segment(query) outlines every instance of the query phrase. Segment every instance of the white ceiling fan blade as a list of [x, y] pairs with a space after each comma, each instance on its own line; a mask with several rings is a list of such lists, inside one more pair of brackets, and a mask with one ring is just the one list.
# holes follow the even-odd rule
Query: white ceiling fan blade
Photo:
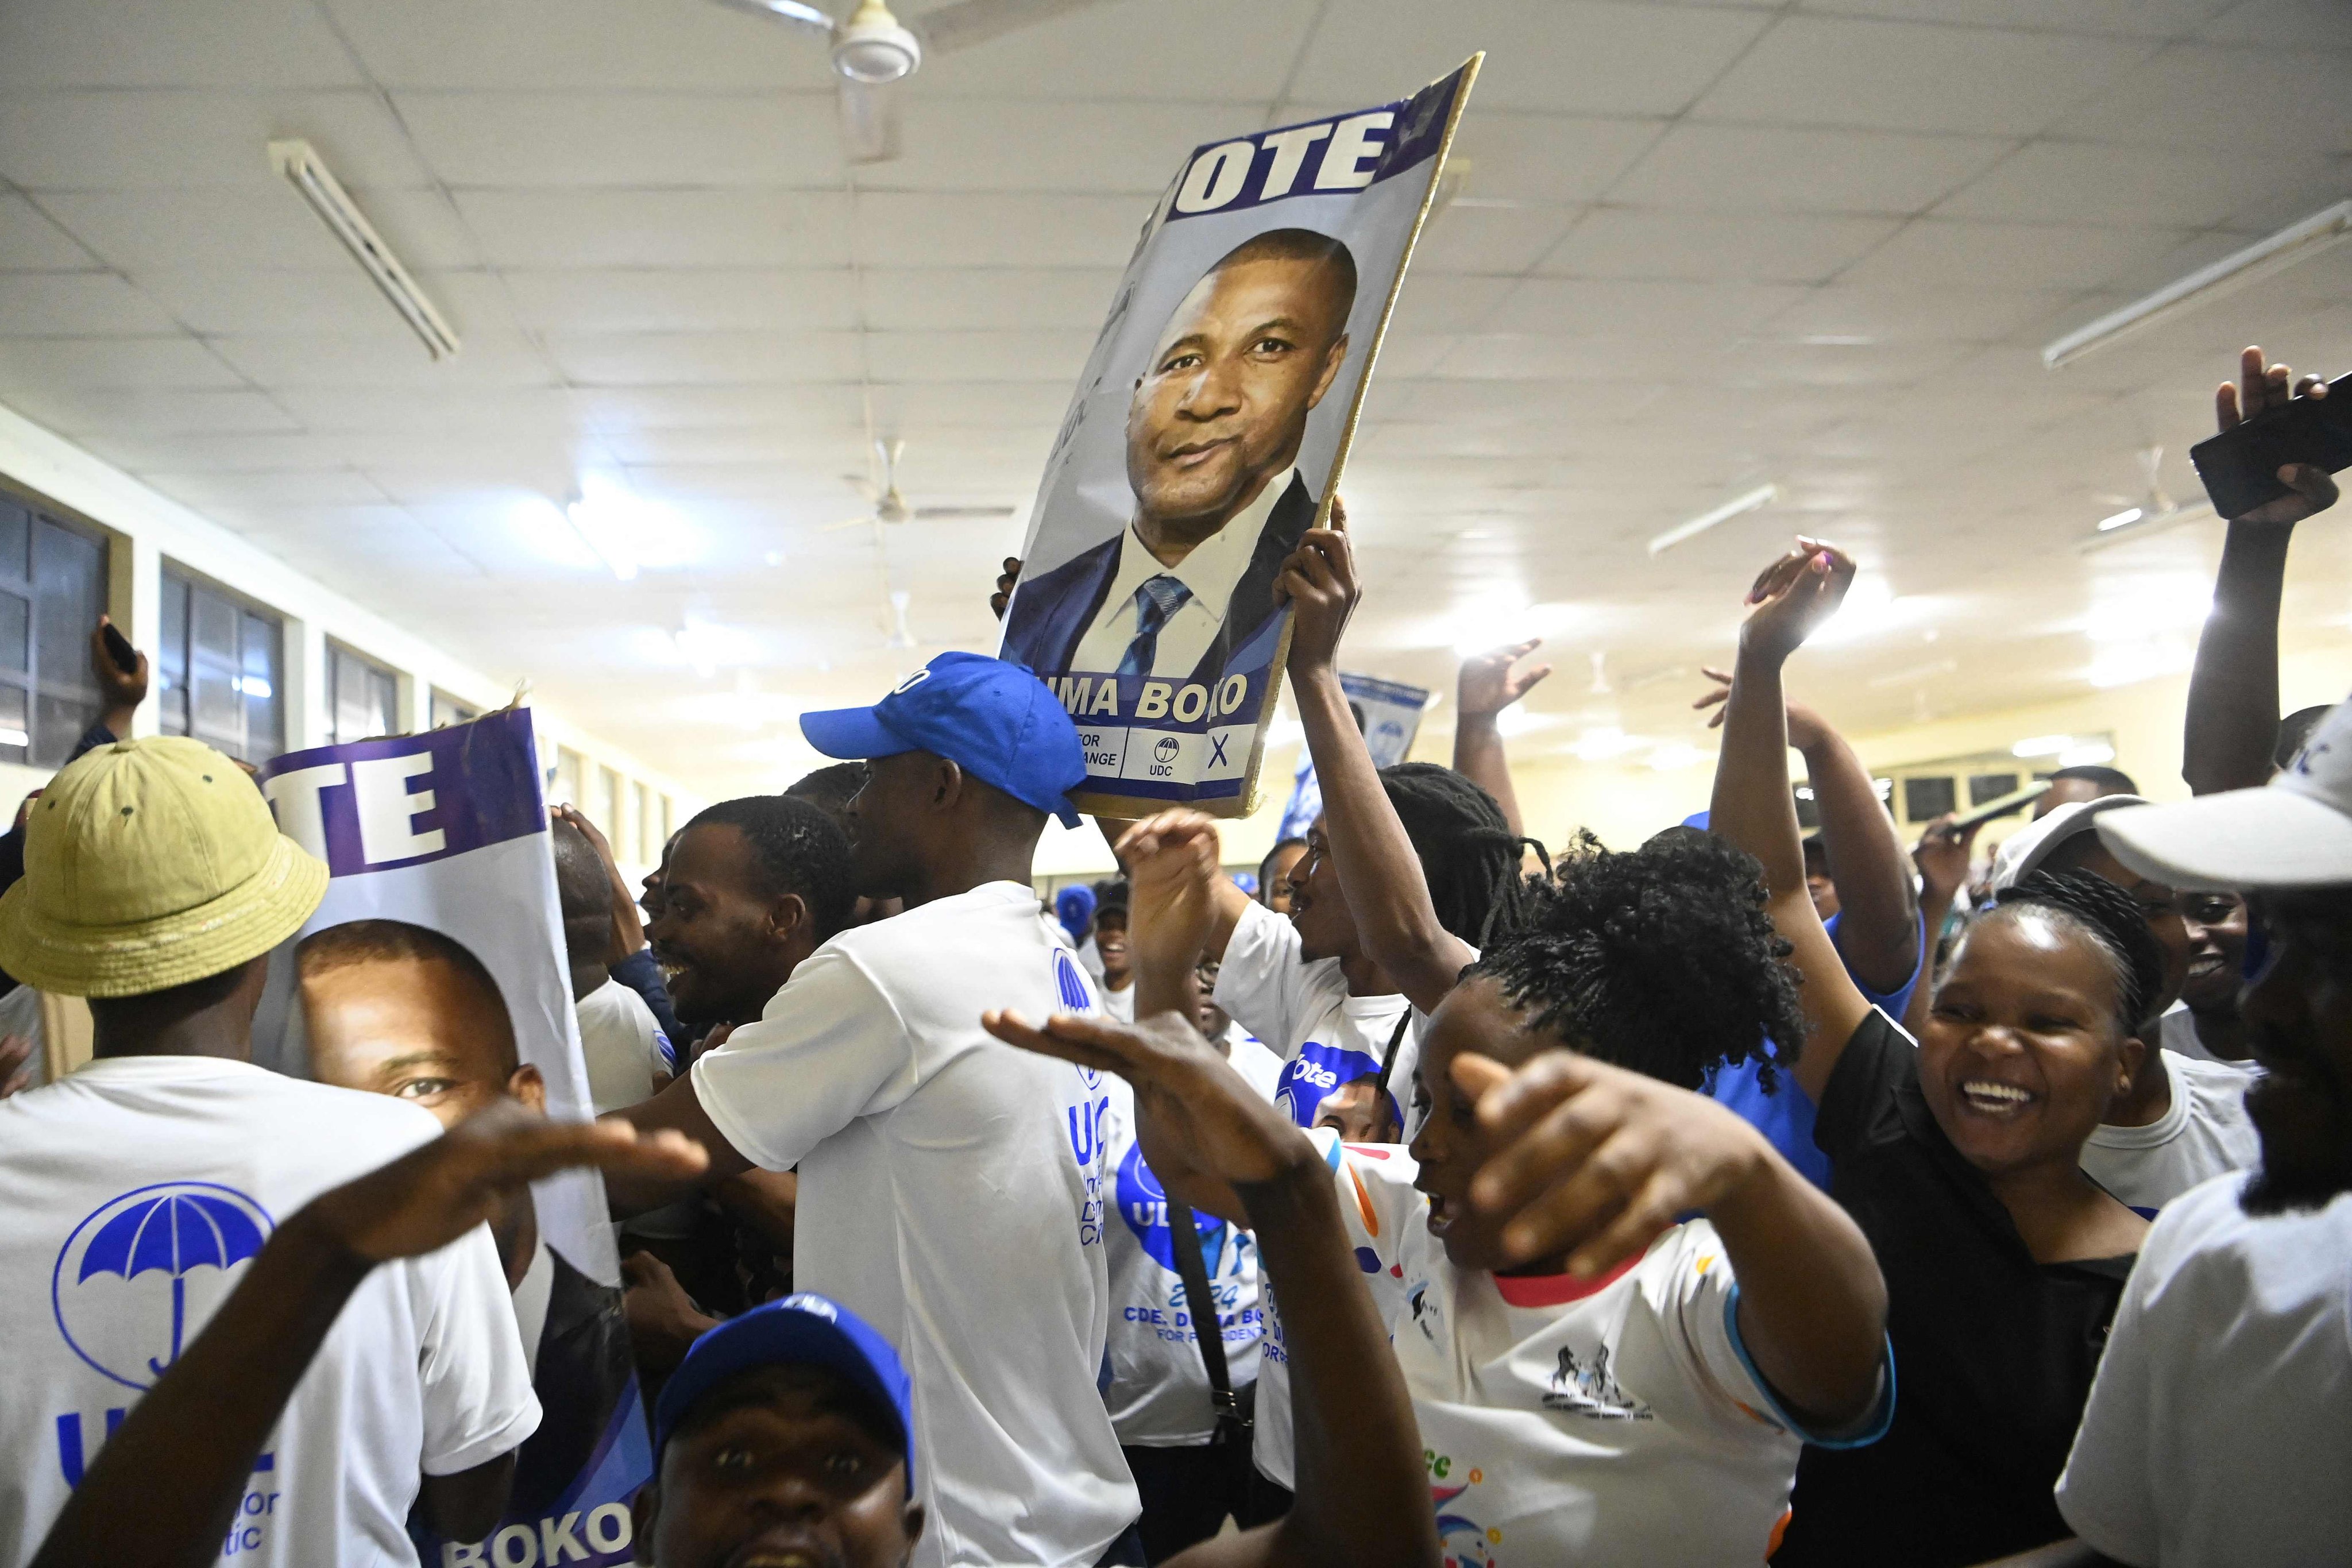
[[866, 164], [893, 161], [899, 156], [899, 129], [895, 84], [859, 83], [845, 78], [837, 83], [837, 103], [841, 140], [845, 160], [854, 164]]
[[1013, 515], [1014, 508], [1008, 506], [926, 506], [913, 509], [911, 515], [914, 521], [938, 521], [960, 519], [1002, 519]]
[[869, 526], [874, 521], [871, 515], [866, 515], [845, 520], [824, 527], [817, 531], [821, 533], [829, 533], [856, 528], [864, 528]]
[[778, 20], [830, 39], [835, 29], [834, 19], [816, 6], [799, 0], [718, 0], [719, 4], [751, 15], [772, 20]]
[[914, 19], [930, 53], [948, 52], [982, 43], [1026, 26], [1102, 3], [1098, 0], [960, 0]]

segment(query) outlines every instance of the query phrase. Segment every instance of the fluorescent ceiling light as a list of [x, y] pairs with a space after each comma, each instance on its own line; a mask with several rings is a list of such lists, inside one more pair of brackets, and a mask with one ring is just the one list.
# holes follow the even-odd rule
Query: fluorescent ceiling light
[[250, 675], [243, 675], [235, 679], [232, 683], [234, 689], [247, 697], [262, 700], [269, 699], [273, 694], [273, 687], [265, 678]]
[[2067, 748], [2056, 754], [2059, 767], [2065, 768], [2102, 765], [2112, 762], [2116, 755], [2115, 748], [2104, 742], [2093, 742]]
[[2302, 260], [2352, 234], [2352, 200], [2329, 207], [2053, 341], [2041, 351], [2045, 367], [2053, 370], [2136, 331], [2173, 318]]
[[1657, 535], [1648, 542], [1647, 553], [1654, 556], [1728, 520], [1768, 505], [1778, 500], [1780, 492], [1776, 484], [1767, 483], [1744, 493]]
[[1594, 726], [1582, 731], [1571, 750], [1580, 760], [1589, 763], [1613, 760], [1649, 744], [1639, 737], [1628, 735], [1622, 729], [1615, 726]]
[[2097, 531], [2105, 532], [2137, 522], [2146, 515], [2144, 509], [2135, 506], [2115, 513], [2100, 520], [2096, 525]]
[[23, 730], [12, 728], [0, 728], [0, 746], [24, 748], [29, 745], [29, 735]]
[[456, 355], [461, 345], [457, 336], [307, 141], [299, 140], [271, 141], [268, 149], [273, 166], [298, 190], [424, 342], [436, 361]]
[[2011, 749], [2012, 756], [2021, 759], [2057, 755], [2074, 744], [2073, 736], [2064, 734], [2057, 734], [2025, 738], [2015, 742]]

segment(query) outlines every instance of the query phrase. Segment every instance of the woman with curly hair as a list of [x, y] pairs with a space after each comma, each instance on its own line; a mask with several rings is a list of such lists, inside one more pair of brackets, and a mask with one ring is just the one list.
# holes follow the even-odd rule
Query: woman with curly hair
[[1799, 1471], [1792, 1524], [1775, 1563], [1967, 1564], [2040, 1546], [2067, 1534], [2053, 1499], [2123, 1286], [2148, 1224], [2080, 1170], [2082, 1146], [2145, 1059], [2140, 1026], [2165, 984], [2165, 958], [2131, 896], [2096, 876], [2035, 872], [1974, 923], [1949, 964], [1916, 1046], [1847, 978], [1809, 898], [1786, 765], [1781, 664], [1840, 604], [1855, 567], [1833, 548], [1805, 540], [1758, 578], [1742, 637], [1713, 801], [1713, 830], [1761, 859], [1770, 890], [1770, 913], [1801, 972], [1805, 1044], [1790, 1070], [1820, 1109], [1814, 1137], [1832, 1163], [1831, 1191], [1869, 1238], [1885, 1279], [1901, 1401], [1885, 1440], [1860, 1451], [1808, 1447]]

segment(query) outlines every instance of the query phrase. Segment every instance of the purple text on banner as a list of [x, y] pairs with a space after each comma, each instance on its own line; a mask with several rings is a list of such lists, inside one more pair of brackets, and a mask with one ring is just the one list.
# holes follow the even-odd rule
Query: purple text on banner
[[1293, 196], [1346, 195], [1402, 174], [1438, 153], [1460, 79], [1458, 71], [1404, 100], [1322, 121], [1285, 127], [1198, 148], [1169, 205], [1169, 220], [1239, 210]]
[[262, 767], [259, 783], [276, 812], [280, 830], [325, 860], [335, 877], [429, 862], [548, 829], [529, 710], [509, 710], [459, 725], [412, 736], [360, 742], [285, 753]]

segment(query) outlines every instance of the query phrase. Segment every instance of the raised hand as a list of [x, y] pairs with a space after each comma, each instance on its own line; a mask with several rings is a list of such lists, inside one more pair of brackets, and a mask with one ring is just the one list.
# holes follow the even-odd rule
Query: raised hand
[[1967, 883], [1971, 864], [1972, 847], [1981, 823], [1961, 829], [1954, 827], [1956, 817], [1947, 813], [1928, 823], [1913, 852], [1914, 863], [1927, 888], [1943, 890], [1947, 896]]
[[[1815, 711], [1801, 704], [1791, 702], [1785, 704], [1790, 745], [1800, 751], [1809, 751], [1831, 732], [1825, 721]], [[1701, 673], [1716, 686], [1693, 701], [1694, 710], [1712, 710], [1706, 728], [1718, 730], [1723, 724], [1733, 678], [1729, 673], [1704, 666]]]
[[[2325, 379], [2310, 374], [2297, 380], [2288, 365], [2269, 363], [2260, 346], [2249, 346], [2242, 352], [2239, 383], [2222, 382], [2216, 391], [2217, 429], [2225, 432], [2257, 415], [2283, 406], [2294, 397], [2324, 398], [2329, 395]], [[2283, 465], [2275, 477], [2296, 493], [2269, 501], [2234, 521], [2290, 525], [2335, 504], [2339, 489], [2331, 474], [2315, 464]]]
[[[1008, 1044], [1121, 1077], [1135, 1089], [1139, 1142], [1153, 1170], [1165, 1183], [1180, 1180], [1180, 1173], [1237, 1187], [1272, 1181], [1318, 1159], [1313, 1146], [1300, 1129], [1255, 1091], [1190, 1022], [1173, 1014], [1160, 1014], [1129, 1025], [1095, 1015], [1060, 1014], [1036, 1027], [1014, 1012], [983, 1013], [982, 1027]], [[1184, 1200], [1238, 1221], [1227, 1204], [1202, 1200], [1197, 1193]]]
[[1457, 679], [1457, 711], [1462, 718], [1491, 717], [1518, 700], [1553, 671], [1550, 663], [1531, 665], [1523, 669], [1515, 668], [1518, 661], [1540, 647], [1542, 639], [1538, 637], [1471, 656], [1462, 661]]
[[1006, 557], [989, 603], [995, 618], [1001, 621], [1004, 617], [1012, 595], [1017, 584], [1023, 563], [1021, 558]]
[[101, 614], [90, 635], [90, 668], [101, 695], [101, 720], [119, 739], [130, 738], [131, 717], [147, 698], [150, 688], [150, 662], [145, 653], [134, 651], [135, 670], [127, 673], [118, 665], [108, 645], [107, 632], [112, 625], [110, 618]]
[[641, 1134], [625, 1121], [552, 1121], [509, 1101], [479, 1112], [401, 1159], [317, 1197], [302, 1215], [348, 1252], [372, 1264], [424, 1254], [451, 1243], [492, 1215], [504, 1195], [533, 1180], [575, 1166], [661, 1181], [687, 1180], [701, 1172], [709, 1162], [704, 1147], [675, 1131]]
[[[1339, 644], [1361, 593], [1347, 535], [1338, 527], [1310, 530], [1302, 535], [1298, 547], [1285, 562], [1272, 589], [1276, 604], [1287, 602], [1296, 608], [1287, 668], [1294, 679], [1303, 680], [1317, 673], [1335, 669]], [[1335, 499], [1331, 520], [1335, 525], [1344, 524], [1345, 508]]]
[[1519, 1261], [1567, 1251], [1570, 1272], [1590, 1279], [1638, 1253], [1680, 1214], [1708, 1210], [1764, 1168], [1769, 1149], [1753, 1127], [1712, 1100], [1566, 1049], [1539, 1054], [1515, 1071], [1480, 1056], [1465, 1055], [1453, 1065], [1454, 1083], [1475, 1100], [1479, 1122], [1502, 1145], [1472, 1182], [1471, 1202], [1492, 1217], [1509, 1216], [1500, 1234], [1507, 1254]]
[[1754, 607], [1741, 629], [1741, 649], [1776, 663], [1783, 661], [1837, 611], [1858, 570], [1853, 559], [1834, 545], [1800, 535], [1794, 548], [1779, 557], [1758, 576], [1744, 602]]
[[1215, 820], [1193, 810], [1165, 811], [1132, 825], [1118, 837], [1114, 852], [1128, 873], [1131, 887], [1129, 939], [1139, 982], [1187, 973], [1197, 966], [1217, 918], [1216, 886], [1221, 879], [1221, 843]]

